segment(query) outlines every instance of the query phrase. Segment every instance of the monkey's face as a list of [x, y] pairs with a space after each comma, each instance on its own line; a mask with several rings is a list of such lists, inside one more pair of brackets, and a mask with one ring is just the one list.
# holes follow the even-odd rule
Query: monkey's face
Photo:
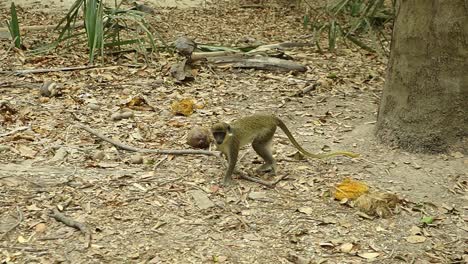
[[231, 129], [229, 124], [225, 123], [217, 123], [213, 125], [211, 130], [214, 138], [217, 145], [221, 145], [224, 141], [227, 134], [231, 133]]

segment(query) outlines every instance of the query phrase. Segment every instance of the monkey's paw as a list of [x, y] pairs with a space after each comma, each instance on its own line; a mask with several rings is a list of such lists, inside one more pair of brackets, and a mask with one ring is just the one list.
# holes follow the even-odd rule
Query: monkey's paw
[[262, 165], [258, 168], [256, 169], [257, 173], [270, 173], [274, 175], [276, 175], [276, 171], [273, 165], [269, 164], [264, 164]]
[[234, 181], [231, 179], [224, 179], [222, 183], [222, 185], [227, 187], [228, 186], [229, 186], [233, 185]]

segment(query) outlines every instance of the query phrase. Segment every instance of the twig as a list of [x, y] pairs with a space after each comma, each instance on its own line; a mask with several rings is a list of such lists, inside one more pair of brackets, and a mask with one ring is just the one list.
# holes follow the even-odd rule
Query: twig
[[2, 61], [7, 57], [8, 57], [10, 50], [14, 47], [13, 43], [12, 43], [7, 50], [5, 54], [1, 59], [0, 57], [0, 61]]
[[19, 226], [19, 225], [23, 220], [23, 215], [21, 211], [18, 206], [16, 208], [18, 216], [17, 215], [18, 221], [10, 228], [1, 236], [0, 240], [3, 240], [9, 232], [13, 231], [15, 228]]
[[0, 71], [0, 73], [12, 74], [17, 75], [22, 75], [29, 74], [54, 72], [63, 71], [68, 71], [79, 70], [95, 68], [97, 66], [91, 65], [87, 65], [89, 66], [66, 67], [60, 68], [53, 68], [45, 69], [47, 68], [39, 69], [20, 70], [10, 71]]
[[[27, 30], [25, 31], [32, 30], [30, 31], [37, 30], [45, 30], [56, 29], [57, 27], [57, 25], [36, 25], [34, 26], [23, 26], [22, 25], [21, 30]], [[73, 28], [83, 27], [84, 25], [84, 23], [82, 22], [78, 22], [73, 25]], [[0, 32], [7, 32], [8, 34], [8, 28], [2, 27], [4, 28], [0, 28]], [[63, 26], [58, 28], [59, 29], [63, 28]]]
[[91, 234], [88, 230], [85, 224], [79, 222], [66, 216], [58, 211], [57, 209], [53, 209], [52, 214], [49, 215], [58, 221], [61, 222], [66, 225], [77, 229], [81, 231], [85, 236], [86, 240], [86, 248], [89, 248], [91, 244]]
[[188, 155], [192, 154], [199, 155], [208, 155], [213, 156], [220, 157], [220, 153], [216, 151], [198, 150], [191, 150], [187, 149], [181, 150], [160, 150], [154, 149], [138, 148], [131, 146], [126, 145], [122, 143], [111, 139], [92, 129], [82, 124], [78, 124], [79, 127], [96, 136], [101, 139], [110, 143], [116, 147], [124, 150], [142, 153], [168, 154], [173, 155]]
[[155, 171], [157, 167], [159, 167], [160, 164], [165, 161], [168, 157], [168, 155], [165, 156], [158, 161], [153, 167], [153, 171]]
[[10, 246], [6, 246], [0, 245], [0, 248], [12, 249], [24, 251], [29, 252], [41, 252], [48, 251], [48, 249], [39, 249], [28, 247], [24, 247]]
[[4, 137], [18, 132], [26, 130], [31, 127], [27, 126], [23, 126], [25, 127], [19, 127], [14, 129], [14, 130], [6, 132], [2, 134], [0, 134], [0, 137]]
[[191, 61], [197, 61], [203, 59], [215, 57], [227, 56], [228, 55], [238, 54], [241, 52], [234, 50], [227, 50], [229, 51], [224, 51], [206, 52], [196, 52], [192, 53], [191, 57]]
[[241, 5], [240, 8], [258, 8], [262, 9], [266, 7], [265, 6], [261, 4], [247, 4], [245, 5]]
[[259, 178], [251, 176], [242, 172], [238, 171], [238, 173], [242, 179], [243, 179], [261, 184], [271, 188], [275, 187], [275, 186], [278, 182], [282, 180], [288, 176], [287, 174], [280, 177], [274, 181], [265, 181]]
[[275, 185], [281, 181], [289, 176], [288, 174], [285, 174], [281, 176], [274, 181], [273, 182], [272, 184]]
[[316, 90], [316, 88], [321, 84], [315, 83], [310, 85], [309, 85], [304, 88], [304, 89], [299, 91], [295, 94], [294, 95], [294, 96], [299, 97], [301, 97], [307, 94], [312, 91]]

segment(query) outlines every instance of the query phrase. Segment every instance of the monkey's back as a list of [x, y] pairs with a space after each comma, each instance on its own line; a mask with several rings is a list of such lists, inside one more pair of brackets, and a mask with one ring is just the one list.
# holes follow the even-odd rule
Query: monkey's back
[[275, 133], [277, 125], [277, 117], [271, 114], [256, 114], [244, 117], [237, 120], [232, 123], [231, 127], [234, 131], [234, 135], [238, 135], [240, 140], [240, 147], [250, 143], [254, 140], [258, 138], [271, 138], [274, 133]]

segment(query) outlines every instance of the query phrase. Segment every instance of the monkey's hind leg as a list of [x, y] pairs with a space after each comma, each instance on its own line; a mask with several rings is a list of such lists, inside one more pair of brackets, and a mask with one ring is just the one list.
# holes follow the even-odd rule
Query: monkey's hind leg
[[252, 143], [252, 146], [255, 151], [265, 162], [265, 163], [258, 168], [257, 171], [263, 173], [270, 172], [274, 175], [276, 175], [276, 164], [275, 159], [274, 159], [270, 148], [271, 144], [271, 138], [267, 141], [259, 139], [255, 139]]

